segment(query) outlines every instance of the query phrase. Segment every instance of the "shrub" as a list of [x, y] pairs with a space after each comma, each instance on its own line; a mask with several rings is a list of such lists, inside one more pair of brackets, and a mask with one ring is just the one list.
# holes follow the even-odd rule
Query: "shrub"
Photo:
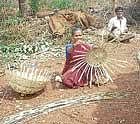
[[29, 3], [33, 13], [35, 15], [39, 8], [39, 0], [30, 0], [30, 3]]

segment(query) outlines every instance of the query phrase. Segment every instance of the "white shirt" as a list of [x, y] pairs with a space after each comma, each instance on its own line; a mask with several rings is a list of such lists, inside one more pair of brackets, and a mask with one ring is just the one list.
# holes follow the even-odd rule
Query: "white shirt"
[[[118, 19], [117, 16], [112, 18], [111, 18], [108, 24], [108, 28], [109, 32], [111, 32], [115, 34], [116, 33], [122, 34], [123, 33], [127, 30], [127, 21], [125, 17], [121, 18], [123, 19]], [[116, 28], [113, 32], [112, 30], [113, 27], [117, 27]]]

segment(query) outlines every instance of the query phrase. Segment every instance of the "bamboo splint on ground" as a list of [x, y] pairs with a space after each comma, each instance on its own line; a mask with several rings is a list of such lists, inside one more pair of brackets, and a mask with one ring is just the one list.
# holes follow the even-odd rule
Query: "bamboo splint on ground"
[[135, 37], [134, 35], [130, 34], [124, 34], [126, 35], [122, 35], [119, 40], [120, 42], [124, 42], [129, 40]]
[[40, 106], [38, 106], [34, 108], [32, 108], [28, 110], [22, 111], [18, 113], [14, 114], [16, 115], [11, 115], [3, 118], [0, 122], [0, 124], [15, 124], [20, 122], [24, 120], [34, 118], [42, 114], [48, 114], [48, 113], [53, 111], [56, 110], [61, 109], [65, 107], [72, 106], [72, 105], [85, 104], [91, 102], [99, 101], [103, 100], [118, 99], [122, 98], [127, 96], [129, 94], [122, 92], [98, 92], [100, 93], [92, 94], [88, 94], [81, 96], [69, 98], [56, 101], [51, 101], [53, 102], [46, 103]]

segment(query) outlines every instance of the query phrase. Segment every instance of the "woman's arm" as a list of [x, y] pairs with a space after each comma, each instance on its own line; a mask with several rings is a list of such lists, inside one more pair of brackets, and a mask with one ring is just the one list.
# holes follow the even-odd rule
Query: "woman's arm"
[[66, 47], [66, 59], [68, 59], [70, 54], [71, 54], [71, 53], [73, 49], [73, 45], [71, 44], [67, 44]]

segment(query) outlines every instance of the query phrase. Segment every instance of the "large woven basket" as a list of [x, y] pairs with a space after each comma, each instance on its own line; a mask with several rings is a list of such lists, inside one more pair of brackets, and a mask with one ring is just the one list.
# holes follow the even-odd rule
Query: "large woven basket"
[[19, 93], [26, 94], [33, 94], [45, 88], [46, 84], [46, 80], [43, 79], [46, 77], [44, 77], [41, 79], [36, 80], [38, 79], [31, 79], [24, 77], [21, 76], [16, 74], [17, 73], [11, 72], [13, 73], [7, 73], [7, 76], [10, 77], [9, 80], [9, 85], [11, 86], [13, 90]]

